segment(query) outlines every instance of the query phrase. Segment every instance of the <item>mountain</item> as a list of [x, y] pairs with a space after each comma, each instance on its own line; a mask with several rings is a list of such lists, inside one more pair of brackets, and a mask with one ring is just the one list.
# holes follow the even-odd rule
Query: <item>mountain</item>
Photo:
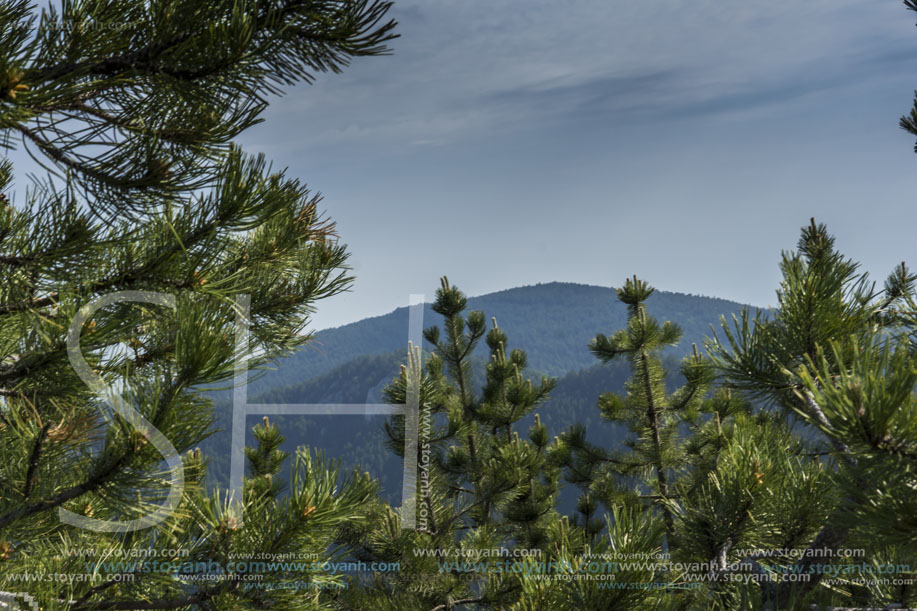
[[[587, 348], [597, 333], [610, 334], [626, 325], [626, 307], [617, 300], [615, 289], [569, 283], [549, 283], [511, 289], [469, 299], [469, 310], [483, 310], [487, 318], [494, 317], [509, 336], [510, 349], [519, 348], [528, 353], [528, 376], [537, 378], [543, 375], [559, 378], [550, 400], [538, 411], [552, 434], [559, 434], [575, 422], [586, 426], [592, 441], [614, 444], [623, 440], [624, 431], [600, 420], [596, 402], [601, 392], [620, 391], [630, 372], [625, 362], [600, 365]], [[295, 354], [275, 361], [272, 369], [250, 383], [248, 392], [251, 403], [380, 403], [382, 388], [394, 378], [406, 356], [408, 308], [399, 308], [391, 313], [316, 333], [315, 341]], [[328, 455], [341, 459], [346, 467], [359, 466], [379, 479], [388, 499], [397, 504], [401, 485], [401, 460], [386, 446], [383, 416], [271, 416], [287, 437], [287, 450], [304, 445], [323, 448]], [[658, 319], [675, 321], [684, 331], [682, 342], [667, 353], [667, 361], [674, 366], [695, 341], [700, 346], [720, 317], [738, 313], [746, 306], [721, 299], [658, 291], [647, 301], [649, 312]], [[211, 460], [211, 481], [227, 485], [229, 460], [224, 451], [230, 446], [231, 401], [227, 392], [215, 395], [217, 429], [223, 429], [201, 445]], [[482, 341], [475, 355], [477, 377], [481, 378], [487, 348]], [[441, 320], [426, 303], [424, 311], [424, 327], [440, 324]], [[531, 417], [521, 423], [521, 434], [530, 426]], [[250, 417], [249, 429], [259, 418]]]
[[[496, 317], [500, 326], [508, 331], [511, 347], [519, 347], [527, 352], [530, 368], [552, 376], [560, 376], [596, 363], [586, 346], [599, 333], [610, 333], [626, 325], [626, 308], [617, 300], [614, 288], [556, 282], [516, 288], [469, 298], [468, 309], [485, 311], [487, 318]], [[372, 317], [350, 324], [317, 332], [313, 342], [297, 352], [276, 362], [274, 371], [268, 371], [249, 384], [249, 395], [253, 397], [264, 392], [313, 379], [359, 356], [383, 354], [406, 349], [408, 333], [408, 308], [404, 307], [382, 316]], [[744, 306], [734, 302], [715, 298], [658, 291], [647, 301], [648, 309], [659, 319], [676, 321], [686, 333], [679, 353], [690, 351], [690, 343], [702, 339], [721, 315], [739, 312]], [[424, 309], [424, 327], [441, 323], [438, 317], [427, 303]], [[480, 350], [486, 356], [483, 341]]]

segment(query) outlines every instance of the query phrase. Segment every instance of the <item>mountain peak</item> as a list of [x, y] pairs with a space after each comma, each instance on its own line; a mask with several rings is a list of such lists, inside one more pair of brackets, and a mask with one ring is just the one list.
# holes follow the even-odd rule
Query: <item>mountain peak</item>
[[[557, 376], [592, 365], [595, 361], [588, 349], [589, 342], [599, 333], [609, 334], [626, 325], [626, 309], [617, 299], [615, 288], [564, 282], [550, 282], [511, 288], [469, 298], [468, 310], [482, 310], [488, 317], [495, 316], [508, 335], [511, 348], [519, 348], [527, 351], [530, 366], [535, 370]], [[322, 374], [358, 356], [379, 355], [406, 348], [408, 339], [408, 307], [400, 307], [392, 312], [317, 332], [314, 341], [291, 356], [280, 359], [273, 365], [277, 370], [268, 372], [252, 384], [250, 391], [256, 393], [270, 388], [298, 383]], [[692, 342], [700, 342], [720, 316], [740, 312], [746, 306], [726, 300], [658, 290], [647, 302], [650, 312], [659, 319], [676, 321], [685, 332], [681, 349], [688, 350]], [[439, 324], [441, 320], [425, 303], [423, 327]]]

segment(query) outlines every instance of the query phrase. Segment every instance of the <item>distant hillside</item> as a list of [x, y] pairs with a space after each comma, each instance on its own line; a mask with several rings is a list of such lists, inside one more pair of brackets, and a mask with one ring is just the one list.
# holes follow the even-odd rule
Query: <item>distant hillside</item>
[[[623, 440], [623, 430], [601, 421], [595, 402], [603, 391], [621, 391], [629, 372], [626, 362], [600, 365], [587, 349], [590, 341], [597, 333], [612, 333], [626, 324], [626, 311], [612, 289], [565, 283], [554, 283], [513, 289], [469, 299], [469, 308], [483, 310], [488, 317], [495, 316], [509, 337], [511, 347], [525, 350], [529, 358], [528, 376], [551, 375], [559, 381], [549, 401], [538, 411], [554, 436], [577, 422], [587, 427], [591, 441], [615, 445]], [[381, 401], [381, 390], [398, 372], [407, 352], [407, 307], [388, 314], [318, 333], [319, 348], [308, 347], [275, 363], [276, 368], [249, 386], [250, 401], [260, 403], [372, 403]], [[340, 458], [348, 468], [358, 465], [379, 479], [389, 500], [397, 503], [401, 482], [401, 461], [385, 446], [384, 417], [341, 416], [273, 417], [287, 438], [288, 451], [301, 444], [324, 448], [330, 456]], [[700, 344], [720, 316], [740, 312], [743, 306], [729, 301], [658, 291], [647, 303], [652, 316], [678, 323], [685, 332], [684, 340], [667, 356], [668, 365], [677, 366], [677, 357], [689, 352], [692, 341]], [[228, 460], [223, 449], [229, 446], [231, 410], [227, 395], [218, 395], [216, 413], [219, 432], [201, 446], [212, 459], [211, 480], [225, 485], [228, 481]], [[442, 323], [441, 319], [426, 305], [424, 327]], [[475, 355], [477, 377], [481, 377], [487, 347]], [[523, 435], [532, 423], [530, 417], [519, 424]], [[252, 417], [249, 428], [260, 419]]]
[[[519, 347], [528, 353], [530, 368], [557, 377], [593, 365], [595, 361], [586, 347], [597, 333], [610, 333], [626, 323], [626, 309], [616, 298], [615, 289], [570, 283], [549, 283], [510, 289], [469, 299], [469, 309], [484, 311], [488, 318], [495, 317], [509, 335], [510, 348]], [[249, 396], [299, 383], [321, 375], [359, 356], [383, 354], [406, 348], [408, 331], [408, 308], [404, 307], [382, 316], [369, 318], [345, 326], [319, 331], [314, 341], [298, 352], [275, 363], [276, 370], [269, 371], [250, 384]], [[700, 342], [720, 316], [739, 312], [744, 305], [721, 299], [658, 291], [646, 302], [650, 311], [658, 319], [676, 321], [685, 332], [685, 340], [677, 353], [689, 352], [691, 342]], [[424, 312], [424, 328], [442, 322], [427, 303]], [[481, 352], [486, 358], [486, 349], [482, 341]]]
[[[358, 466], [379, 480], [388, 501], [398, 505], [402, 478], [402, 462], [386, 445], [387, 437], [384, 431], [385, 416], [275, 416], [271, 418], [281, 429], [286, 439], [284, 449], [292, 453], [298, 445], [307, 445], [322, 448], [329, 456], [340, 459], [347, 469]], [[599, 363], [560, 378], [548, 401], [537, 410], [552, 436], [560, 434], [575, 424], [586, 426], [589, 442], [610, 446], [622, 443], [628, 434], [624, 428], [603, 420], [597, 407], [597, 399], [602, 393], [610, 391], [620, 392], [630, 374], [629, 364], [625, 361], [606, 364]], [[253, 403], [375, 403], [381, 401], [381, 389], [390, 382], [405, 357], [398, 351], [384, 355], [358, 357], [322, 376], [299, 384], [272, 390], [251, 399]], [[221, 433], [201, 446], [211, 458], [211, 482], [228, 484], [229, 460], [218, 452], [229, 443], [225, 433]], [[228, 430], [230, 425], [228, 404], [219, 408], [221, 429]], [[524, 436], [534, 422], [534, 413], [520, 421], [516, 429]], [[568, 491], [560, 506], [571, 511], [576, 497], [575, 491]], [[664, 360], [671, 371], [677, 371], [678, 359], [671, 355]], [[484, 361], [475, 361], [475, 377], [482, 380]], [[671, 387], [682, 383], [680, 376], [676, 374], [668, 380]], [[257, 424], [259, 417], [251, 417], [249, 425]], [[526, 376], [537, 377], [535, 372], [527, 371]], [[249, 431], [248, 444], [254, 443]]]

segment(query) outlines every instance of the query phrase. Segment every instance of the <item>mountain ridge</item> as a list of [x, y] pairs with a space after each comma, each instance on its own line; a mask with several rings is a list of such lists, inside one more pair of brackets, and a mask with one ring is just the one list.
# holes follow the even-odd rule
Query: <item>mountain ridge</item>
[[[626, 325], [626, 307], [616, 300], [616, 288], [563, 282], [550, 282], [511, 288], [468, 298], [468, 310], [483, 310], [488, 318], [495, 317], [508, 334], [511, 346], [526, 350], [532, 368], [553, 376], [561, 376], [592, 364], [594, 360], [588, 350], [588, 343], [599, 333], [610, 333]], [[317, 331], [312, 341], [300, 350], [278, 360], [250, 384], [250, 395], [319, 376], [357, 356], [387, 353], [408, 346], [408, 306], [402, 306], [388, 313]], [[699, 341], [715, 320], [709, 315], [714, 311], [723, 314], [737, 313], [747, 305], [723, 299], [657, 290], [647, 303], [650, 312], [662, 320], [671, 320], [684, 328], [686, 340]], [[440, 320], [427, 301], [424, 305], [423, 325], [439, 324]]]
[[[602, 426], [596, 403], [601, 391], [622, 391], [629, 365], [623, 361], [601, 366], [587, 347], [598, 333], [611, 334], [626, 325], [626, 306], [617, 300], [615, 288], [572, 283], [552, 282], [513, 288], [468, 298], [468, 310], [483, 310], [487, 317], [495, 316], [508, 336], [509, 348], [521, 348], [528, 356], [527, 378], [544, 374], [558, 379], [558, 387], [546, 404], [538, 410], [555, 435], [576, 423], [585, 424], [591, 433], [619, 442], [622, 431]], [[335, 350], [321, 354], [309, 347], [274, 362], [275, 368], [250, 382], [248, 396], [256, 403], [380, 403], [382, 387], [394, 378], [407, 355], [408, 307], [400, 307], [391, 312], [318, 332], [317, 337]], [[288, 439], [285, 449], [292, 450], [299, 444], [326, 449], [330, 456], [340, 458], [348, 468], [358, 466], [384, 481], [384, 488], [393, 493], [399, 488], [400, 474], [397, 459], [383, 444], [382, 426], [385, 418], [342, 416], [272, 416]], [[718, 298], [657, 291], [647, 302], [649, 313], [661, 321], [670, 320], [685, 330], [681, 344], [666, 351], [665, 359], [671, 365], [692, 350], [691, 343], [700, 343], [718, 319], [750, 306]], [[220, 431], [202, 444], [203, 451], [214, 458], [214, 479], [223, 480], [228, 474], [228, 465], [219, 450], [230, 446], [231, 402], [229, 393], [214, 393], [216, 426]], [[477, 378], [482, 378], [483, 364], [488, 359], [483, 341], [473, 356]], [[439, 325], [443, 319], [424, 304], [424, 326]], [[433, 348], [424, 341], [425, 350]], [[249, 432], [247, 444], [253, 443]], [[251, 417], [249, 427], [257, 420]]]

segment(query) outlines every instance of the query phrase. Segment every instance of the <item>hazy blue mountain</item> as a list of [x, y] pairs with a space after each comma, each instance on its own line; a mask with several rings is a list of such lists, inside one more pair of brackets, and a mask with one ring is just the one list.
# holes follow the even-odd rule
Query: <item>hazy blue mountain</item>
[[[527, 351], [530, 368], [557, 377], [595, 363], [586, 346], [597, 333], [610, 333], [626, 323], [626, 308], [617, 300], [614, 288], [555, 282], [522, 287], [470, 298], [469, 309], [483, 310], [488, 318], [496, 317], [500, 326], [509, 333], [510, 348], [518, 347]], [[277, 362], [273, 371], [268, 371], [250, 384], [249, 395], [253, 397], [266, 391], [300, 383], [324, 374], [356, 357], [383, 354], [406, 348], [408, 337], [408, 307], [402, 307], [386, 315], [369, 318], [344, 326], [318, 331], [313, 342], [296, 353]], [[721, 299], [658, 291], [646, 302], [650, 311], [657, 319], [677, 322], [686, 333], [681, 352], [689, 351], [691, 342], [701, 340], [721, 315], [741, 311], [741, 304]], [[428, 303], [424, 310], [424, 328], [441, 322]], [[482, 342], [481, 353], [487, 352]]]
[[[626, 324], [626, 309], [617, 301], [614, 289], [566, 283], [553, 283], [512, 289], [469, 299], [469, 309], [482, 309], [488, 318], [494, 316], [509, 336], [510, 348], [523, 348], [529, 357], [528, 377], [548, 375], [558, 378], [557, 388], [539, 412], [552, 434], [558, 434], [576, 422], [586, 426], [592, 441], [618, 444], [625, 432], [601, 420], [595, 403], [602, 392], [620, 391], [630, 372], [625, 362], [600, 365], [588, 350], [589, 341], [598, 333], [610, 334]], [[274, 369], [249, 385], [249, 400], [254, 403], [375, 403], [381, 401], [381, 390], [396, 375], [406, 355], [408, 320], [407, 307], [385, 315], [319, 332], [313, 344], [275, 363]], [[286, 435], [288, 451], [301, 444], [321, 448], [348, 467], [358, 466], [380, 479], [387, 497], [397, 504], [401, 486], [401, 460], [385, 445], [384, 416], [294, 416], [273, 418]], [[686, 332], [681, 344], [670, 352], [667, 361], [676, 366], [678, 357], [690, 351], [692, 342], [700, 343], [721, 316], [740, 312], [744, 306], [727, 300], [657, 291], [648, 302], [649, 312], [658, 319], [675, 321]], [[201, 446], [211, 458], [212, 481], [226, 485], [228, 478], [228, 455], [231, 408], [226, 394], [217, 395], [217, 433]], [[477, 376], [481, 376], [487, 348], [483, 345], [475, 356]], [[442, 322], [426, 304], [424, 327]], [[531, 424], [531, 417], [520, 423], [522, 435]], [[250, 417], [248, 428], [257, 423], [261, 417]]]

